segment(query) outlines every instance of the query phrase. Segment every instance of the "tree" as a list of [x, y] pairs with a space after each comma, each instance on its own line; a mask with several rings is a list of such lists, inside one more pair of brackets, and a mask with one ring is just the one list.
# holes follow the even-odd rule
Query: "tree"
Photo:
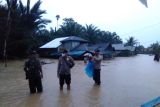
[[[25, 7], [23, 4], [21, 1], [22, 0], [6, 0], [6, 4], [0, 6], [4, 8], [0, 8], [0, 13], [1, 11], [3, 12], [2, 17], [5, 19], [0, 19], [0, 22], [3, 22], [2, 21], [6, 23], [7, 15], [8, 11], [10, 11], [10, 26], [11, 28], [9, 36], [8, 34], [7, 45], [7, 54], [11, 56], [13, 56], [24, 57], [28, 50], [31, 50], [35, 45], [33, 46], [34, 43], [36, 43], [35, 40], [36, 34], [39, 30], [44, 29], [46, 25], [51, 21], [46, 19], [45, 19], [41, 16], [47, 12], [43, 10], [40, 10], [41, 1], [39, 0], [34, 4], [32, 8], [30, 8], [30, 0], [27, 0], [27, 4]], [[3, 28], [3, 31], [1, 30], [0, 29], [0, 34], [4, 34], [3, 33], [4, 30], [5, 31], [4, 35], [5, 34], [7, 30], [4, 29], [8, 29], [8, 26]], [[4, 25], [6, 25], [5, 23]]]
[[4, 5], [0, 4], [0, 58], [2, 58], [4, 49], [5, 33], [6, 35], [7, 25], [7, 19], [6, 21], [7, 17], [7, 9]]
[[137, 40], [133, 37], [131, 35], [131, 38], [130, 36], [128, 40], [127, 38], [127, 41], [125, 45], [130, 46], [135, 46], [137, 44]]
[[159, 42], [158, 42], [151, 44], [148, 48], [148, 50], [150, 50], [152, 54], [160, 53], [160, 46]]
[[83, 26], [74, 21], [72, 18], [67, 18], [63, 19], [64, 22], [63, 23], [58, 31], [59, 35], [64, 36], [80, 36], [81, 35], [83, 30]]
[[58, 29], [58, 21], [60, 17], [60, 15], [56, 15], [57, 23], [57, 31]]
[[136, 47], [136, 50], [138, 54], [144, 54], [145, 52], [145, 47], [142, 45], [140, 45]]
[[91, 24], [90, 25], [86, 25], [86, 26], [83, 31], [83, 36], [82, 37], [91, 42], [94, 43], [98, 42], [99, 38], [98, 39], [98, 34], [100, 31], [97, 27]]
[[106, 31], [100, 31], [98, 35], [99, 37], [99, 41], [101, 42], [105, 42], [109, 43], [114, 44], [122, 43], [122, 41], [120, 37], [115, 33], [117, 32], [110, 33], [112, 32]]

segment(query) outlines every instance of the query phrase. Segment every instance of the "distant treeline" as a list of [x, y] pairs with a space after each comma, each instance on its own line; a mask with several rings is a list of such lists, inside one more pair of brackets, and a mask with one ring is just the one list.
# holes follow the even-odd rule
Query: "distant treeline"
[[[51, 28], [48, 30], [46, 29], [46, 25], [51, 22], [50, 20], [46, 19], [44, 19], [42, 15], [47, 13], [46, 12], [45, 10], [41, 10], [40, 7], [42, 2], [39, 0], [32, 6], [34, 7], [30, 7], [30, 0], [27, 0], [27, 5], [25, 5], [20, 1], [22, 0], [6, 0], [5, 4], [0, 3], [0, 56], [2, 59], [4, 53], [5, 45], [6, 43], [6, 52], [8, 57], [13, 58], [18, 57], [22, 58], [27, 56], [28, 53], [32, 50], [36, 49], [42, 45], [58, 37], [72, 36], [76, 36], [81, 37], [89, 41], [94, 44], [95, 43], [100, 43], [104, 42], [111, 43], [123, 43], [123, 42], [119, 35], [115, 32], [106, 31], [102, 31], [92, 24], [83, 26], [75, 21], [71, 18], [67, 18], [63, 19], [63, 21], [62, 25], [60, 25], [59, 29], [55, 29]], [[126, 45], [129, 45], [134, 46], [137, 42], [134, 37], [130, 37], [127, 41]], [[55, 17], [59, 19], [59, 15]]]

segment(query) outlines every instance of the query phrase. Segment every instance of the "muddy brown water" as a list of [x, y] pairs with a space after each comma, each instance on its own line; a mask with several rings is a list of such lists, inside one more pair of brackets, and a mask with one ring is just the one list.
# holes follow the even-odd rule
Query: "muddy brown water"
[[88, 78], [84, 72], [84, 65], [82, 61], [76, 61], [76, 65], [72, 70], [72, 77], [71, 90], [67, 91], [65, 85], [63, 93], [59, 91], [59, 86], [57, 77], [56, 73], [57, 67], [57, 60], [51, 59], [40, 59], [46, 62], [55, 62], [53, 63], [43, 65], [43, 74], [44, 72], [43, 84], [44, 92], [41, 94], [37, 94], [29, 95], [28, 81], [25, 79], [25, 75], [23, 69], [24, 60], [10, 61], [6, 69], [2, 63], [0, 63], [0, 107], [140, 107], [140, 105], [159, 96], [160, 94], [160, 62], [153, 61], [153, 56], [143, 55], [138, 55], [133, 57], [122, 57], [107, 61], [103, 61], [102, 64], [101, 79], [102, 83], [100, 87], [94, 86], [94, 82], [93, 82], [92, 78]]

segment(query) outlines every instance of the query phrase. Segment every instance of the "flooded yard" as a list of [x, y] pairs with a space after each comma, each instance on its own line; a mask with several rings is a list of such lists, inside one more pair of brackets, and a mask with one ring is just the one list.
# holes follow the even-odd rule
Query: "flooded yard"
[[40, 59], [46, 62], [54, 62], [52, 63], [43, 65], [43, 75], [44, 73], [43, 84], [44, 92], [41, 94], [36, 94], [30, 95], [28, 86], [28, 82], [25, 78], [25, 75], [23, 69], [24, 60], [10, 61], [6, 69], [2, 63], [0, 63], [0, 107], [140, 107], [140, 105], [159, 96], [160, 94], [160, 62], [153, 61], [153, 56], [143, 55], [139, 55], [132, 57], [119, 57], [112, 60], [104, 61], [102, 62], [101, 79], [102, 83], [100, 87], [94, 86], [94, 82], [93, 82], [92, 78], [88, 78], [84, 72], [84, 67], [83, 61], [76, 61], [76, 65], [72, 70], [72, 77], [71, 90], [67, 91], [65, 87], [63, 92], [59, 91], [59, 87], [57, 75], [57, 60], [51, 59]]

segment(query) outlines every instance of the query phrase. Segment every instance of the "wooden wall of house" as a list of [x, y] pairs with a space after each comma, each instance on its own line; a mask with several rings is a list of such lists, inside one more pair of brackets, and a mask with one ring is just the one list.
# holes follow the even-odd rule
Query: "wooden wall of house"
[[69, 51], [78, 46], [79, 44], [80, 46], [80, 42], [72, 41], [70, 42], [65, 42], [62, 44], [62, 48], [63, 47], [65, 48]]

